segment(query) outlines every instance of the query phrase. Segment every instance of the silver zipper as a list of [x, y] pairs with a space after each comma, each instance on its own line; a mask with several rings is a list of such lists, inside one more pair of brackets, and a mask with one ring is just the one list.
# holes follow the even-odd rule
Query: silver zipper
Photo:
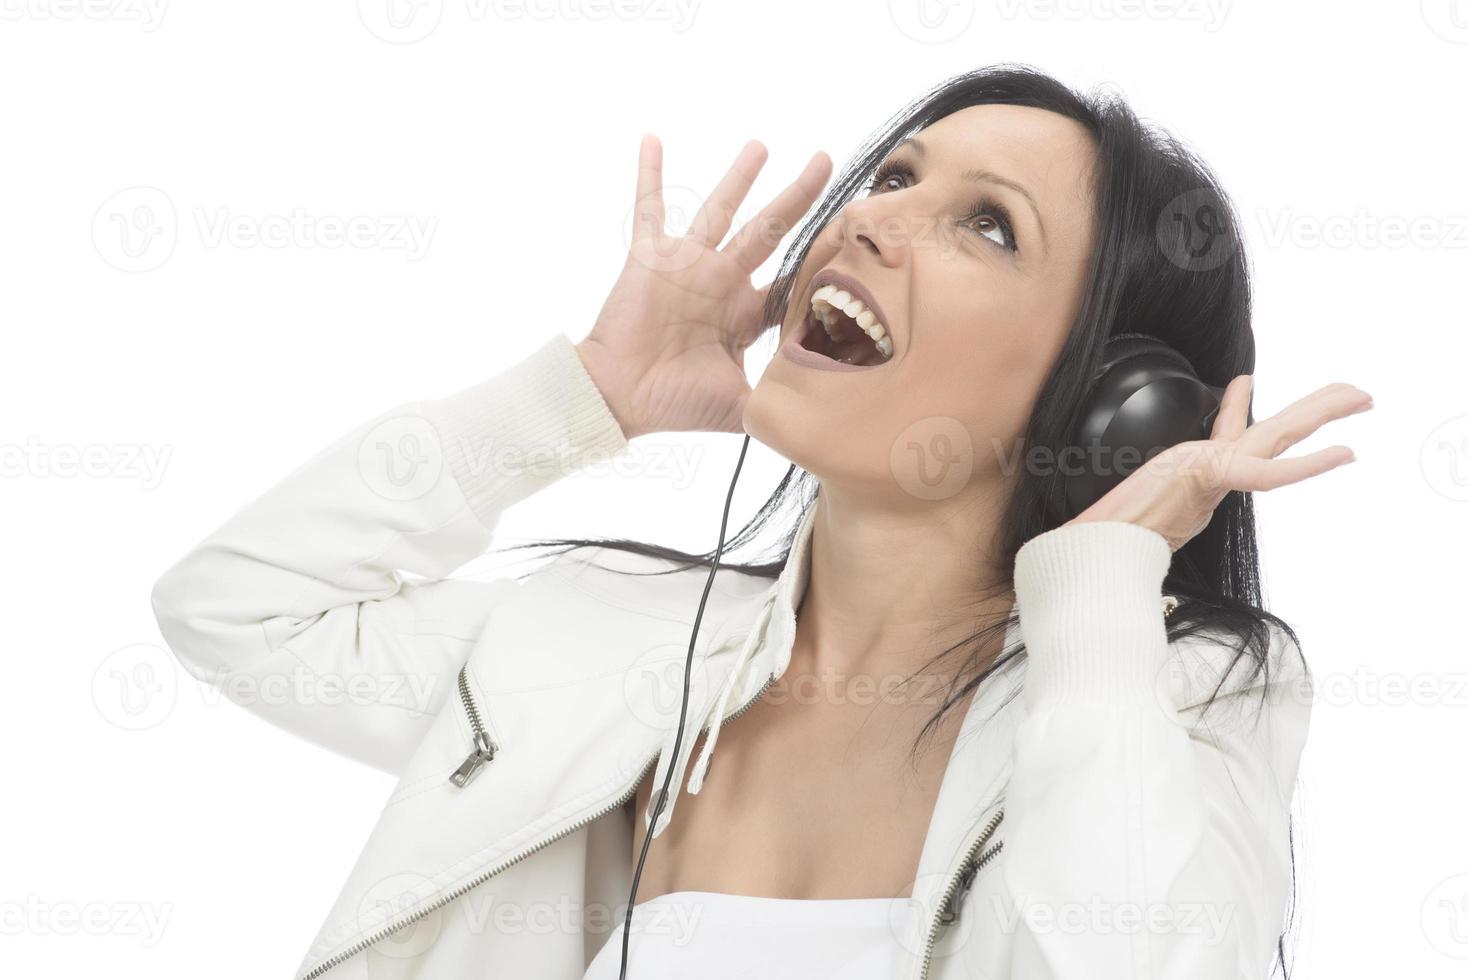
[[[927, 980], [932, 956], [940, 928], [950, 926], [958, 921], [962, 903], [971, 889], [978, 872], [994, 859], [1004, 847], [1002, 839], [981, 853], [1005, 815], [1001, 808], [991, 819], [979, 836], [967, 851], [956, 876], [950, 883], [939, 906], [938, 913], [929, 928], [919, 980]], [[1168, 619], [1181, 603], [1174, 595], [1163, 594], [1161, 602], [1164, 621]]]
[[[473, 879], [391, 924], [383, 927], [345, 950], [330, 957], [303, 975], [299, 980], [313, 980], [371, 946], [448, 904], [545, 847], [567, 836], [624, 805], [635, 795], [638, 787], [656, 761], [661, 750], [660, 745], [644, 763], [636, 779], [614, 801], [549, 837], [535, 843]], [[756, 694], [734, 711], [724, 716], [725, 723], [739, 717], [753, 706], [772, 684], [775, 678], [772, 673]], [[460, 678], [460, 692], [467, 706], [473, 703], [461, 671]], [[712, 722], [701, 730], [706, 733]]]
[[485, 764], [493, 760], [497, 747], [489, 737], [469, 686], [467, 662], [458, 673], [458, 693], [474, 735], [474, 748], [450, 778], [451, 783], [461, 788], [469, 783]]
[[992, 860], [1002, 850], [1003, 842], [999, 841], [989, 848], [984, 850], [1005, 815], [1001, 808], [990, 820], [978, 837], [968, 849], [955, 875], [946, 888], [936, 916], [930, 924], [926, 940], [919, 980], [926, 980], [930, 967], [932, 955], [940, 929], [951, 925], [959, 919], [961, 902], [968, 893], [979, 871]]

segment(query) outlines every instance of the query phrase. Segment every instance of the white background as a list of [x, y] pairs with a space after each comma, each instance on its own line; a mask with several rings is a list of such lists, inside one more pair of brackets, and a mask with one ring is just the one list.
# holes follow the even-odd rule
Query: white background
[[[1468, 4], [1118, 0], [932, 2], [927, 28], [908, 0], [798, 5], [770, 0], [629, 0], [614, 8], [563, 0], [494, 6], [478, 0], [426, 0], [395, 28], [382, 2], [207, 4], [141, 0], [0, 0], [4, 380], [0, 387], [0, 522], [7, 647], [0, 706], [7, 783], [0, 841], [0, 973], [14, 977], [288, 975], [314, 935], [390, 787], [390, 779], [272, 730], [182, 674], [162, 645], [147, 599], [157, 575], [226, 517], [357, 422], [406, 399], [447, 394], [516, 361], [557, 331], [581, 338], [620, 268], [640, 133], [662, 136], [671, 205], [688, 215], [749, 137], [764, 140], [772, 156], [747, 205], [760, 207], [821, 148], [840, 164], [878, 123], [942, 78], [988, 62], [1028, 61], [1075, 85], [1114, 84], [1143, 116], [1176, 130], [1214, 166], [1241, 211], [1257, 277], [1257, 418], [1334, 379], [1365, 387], [1377, 404], [1295, 451], [1346, 441], [1360, 461], [1306, 485], [1259, 496], [1262, 549], [1270, 606], [1295, 625], [1321, 684], [1300, 789], [1301, 978], [1462, 976], [1468, 965], [1468, 840], [1462, 835], [1468, 698], [1461, 613], [1468, 488], [1468, 336], [1461, 301], [1468, 233], [1462, 93], [1468, 80]], [[517, 508], [501, 524], [502, 544], [541, 534], [627, 534], [698, 549], [710, 547], [739, 439], [713, 435], [639, 439], [634, 474], [573, 477]], [[738, 496], [743, 517], [769, 492], [784, 463], [756, 445]], [[326, 248], [301, 228], [361, 217], [364, 240]], [[117, 222], [151, 215], [159, 235], [124, 239]], [[763, 344], [749, 360], [755, 378], [772, 352]], [[84, 475], [66, 455], [92, 453]]]

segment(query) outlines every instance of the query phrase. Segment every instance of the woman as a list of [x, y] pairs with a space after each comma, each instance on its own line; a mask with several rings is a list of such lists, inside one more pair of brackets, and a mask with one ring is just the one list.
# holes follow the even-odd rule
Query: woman
[[[750, 143], [681, 240], [663, 232], [658, 142], [642, 142], [634, 239], [620, 277], [590, 333], [575, 345], [560, 335], [495, 377], [450, 397], [401, 406], [363, 423], [228, 521], [160, 579], [153, 600], [165, 638], [194, 675], [337, 682], [345, 697], [259, 698], [249, 706], [274, 722], [401, 778], [300, 972], [301, 977], [814, 977], [1263, 977], [1279, 953], [1292, 870], [1289, 803], [1309, 716], [1310, 680], [1291, 629], [1261, 608], [1249, 492], [1307, 481], [1351, 459], [1344, 446], [1279, 458], [1326, 422], [1372, 407], [1359, 388], [1334, 383], [1253, 424], [1249, 408], [1253, 354], [1246, 270], [1228, 207], [1205, 167], [1114, 100], [1080, 96], [1031, 69], [991, 68], [954, 78], [905, 110], [861, 151], [796, 237], [773, 286], [756, 290], [750, 277], [826, 186], [830, 161], [819, 153], [798, 180], [720, 247], [765, 155]], [[485, 549], [502, 509], [645, 433], [688, 430], [746, 431], [797, 464], [755, 521], [729, 543], [737, 548], [796, 490], [802, 507], [786, 553], [766, 564], [726, 565], [706, 590], [716, 558], [625, 542], [574, 542], [527, 578], [481, 583], [448, 576]], [[1069, 521], [1053, 516], [1062, 472], [1037, 451], [1064, 449], [1108, 335], [1149, 333], [1182, 352], [1204, 382], [1227, 386], [1209, 437], [1161, 452]], [[781, 348], [752, 392], [745, 381], [743, 351], [775, 324]], [[682, 672], [695, 617], [694, 670]]]

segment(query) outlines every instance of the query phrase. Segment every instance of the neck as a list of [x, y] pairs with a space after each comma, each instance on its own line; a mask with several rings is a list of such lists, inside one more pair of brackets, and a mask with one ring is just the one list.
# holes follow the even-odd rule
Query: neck
[[[835, 677], [874, 676], [878, 682], [907, 676], [956, 643], [1010, 611], [1013, 601], [1008, 562], [998, 557], [997, 541], [1004, 495], [999, 492], [965, 495], [961, 500], [900, 507], [843, 494], [823, 485], [817, 498], [809, 549], [809, 576], [799, 607], [792, 668]], [[935, 665], [936, 677], [949, 678], [964, 660], [954, 656]]]

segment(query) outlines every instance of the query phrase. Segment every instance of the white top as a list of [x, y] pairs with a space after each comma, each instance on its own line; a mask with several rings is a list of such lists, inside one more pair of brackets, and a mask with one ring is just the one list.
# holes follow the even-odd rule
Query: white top
[[[908, 898], [785, 899], [700, 891], [676, 891], [637, 904], [634, 909], [627, 970], [627, 980], [822, 980], [890, 980], [898, 963], [899, 937], [917, 908]], [[624, 921], [619, 921], [585, 973], [584, 980], [619, 980]]]

